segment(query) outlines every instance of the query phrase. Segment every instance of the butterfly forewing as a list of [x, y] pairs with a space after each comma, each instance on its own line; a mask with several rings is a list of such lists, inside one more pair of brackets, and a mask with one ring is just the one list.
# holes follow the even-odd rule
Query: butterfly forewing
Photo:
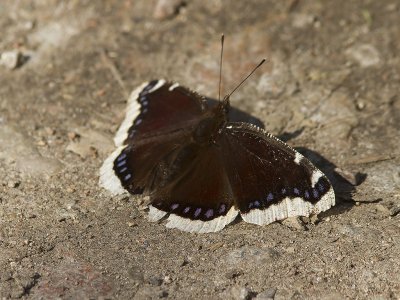
[[202, 115], [206, 107], [206, 103], [201, 96], [185, 88], [180, 87], [178, 84], [171, 83], [161, 79], [152, 81], [143, 85], [133, 92], [129, 101], [126, 117], [117, 134], [115, 140], [117, 146], [121, 145], [144, 138], [166, 134], [179, 130], [188, 129], [195, 124]]

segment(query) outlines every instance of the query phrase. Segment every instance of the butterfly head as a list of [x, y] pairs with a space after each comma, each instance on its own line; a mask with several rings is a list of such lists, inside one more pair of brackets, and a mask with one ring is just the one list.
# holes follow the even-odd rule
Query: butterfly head
[[229, 96], [225, 96], [223, 100], [218, 103], [207, 117], [200, 121], [193, 133], [193, 137], [196, 143], [205, 145], [214, 144], [216, 140], [221, 133], [223, 129], [228, 121], [229, 106]]

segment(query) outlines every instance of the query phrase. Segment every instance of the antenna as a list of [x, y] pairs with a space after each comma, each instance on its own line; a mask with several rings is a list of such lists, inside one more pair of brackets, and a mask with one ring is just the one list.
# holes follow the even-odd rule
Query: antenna
[[221, 37], [221, 45], [220, 62], [220, 67], [219, 80], [219, 84], [218, 99], [220, 102], [221, 89], [222, 73], [222, 61], [223, 55], [224, 39], [224, 34], [222, 34]]
[[246, 76], [248, 77], [246, 77], [234, 88], [232, 92], [231, 92], [225, 97], [228, 98], [244, 83], [258, 68], [266, 61], [265, 57], [250, 73], [250, 74]]

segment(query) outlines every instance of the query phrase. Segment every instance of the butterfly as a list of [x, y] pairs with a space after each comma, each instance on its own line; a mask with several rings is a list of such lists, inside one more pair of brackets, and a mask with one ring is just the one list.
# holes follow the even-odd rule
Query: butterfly
[[335, 195], [328, 178], [305, 157], [282, 141], [258, 127], [249, 123], [233, 122], [228, 121], [231, 93], [215, 106], [209, 106], [204, 97], [178, 84], [161, 79], [144, 83], [131, 93], [125, 117], [114, 138], [116, 149], [104, 162], [100, 170], [99, 184], [115, 195], [127, 192], [134, 195], [146, 195], [150, 198], [149, 219], [154, 222], [166, 217], [168, 227], [190, 232], [217, 232], [233, 221], [239, 214], [245, 222], [261, 225], [267, 224], [293, 216], [307, 216], [325, 211], [335, 205]]

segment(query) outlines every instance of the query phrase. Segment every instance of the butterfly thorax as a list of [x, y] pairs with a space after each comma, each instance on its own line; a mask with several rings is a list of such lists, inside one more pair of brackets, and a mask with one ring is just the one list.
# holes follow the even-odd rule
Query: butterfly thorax
[[214, 144], [217, 138], [221, 133], [223, 129], [228, 121], [229, 103], [229, 97], [225, 97], [223, 100], [218, 103], [218, 105], [211, 109], [209, 114], [203, 119], [199, 123], [193, 132], [193, 138], [196, 143], [200, 144], [205, 146], [210, 144]]

